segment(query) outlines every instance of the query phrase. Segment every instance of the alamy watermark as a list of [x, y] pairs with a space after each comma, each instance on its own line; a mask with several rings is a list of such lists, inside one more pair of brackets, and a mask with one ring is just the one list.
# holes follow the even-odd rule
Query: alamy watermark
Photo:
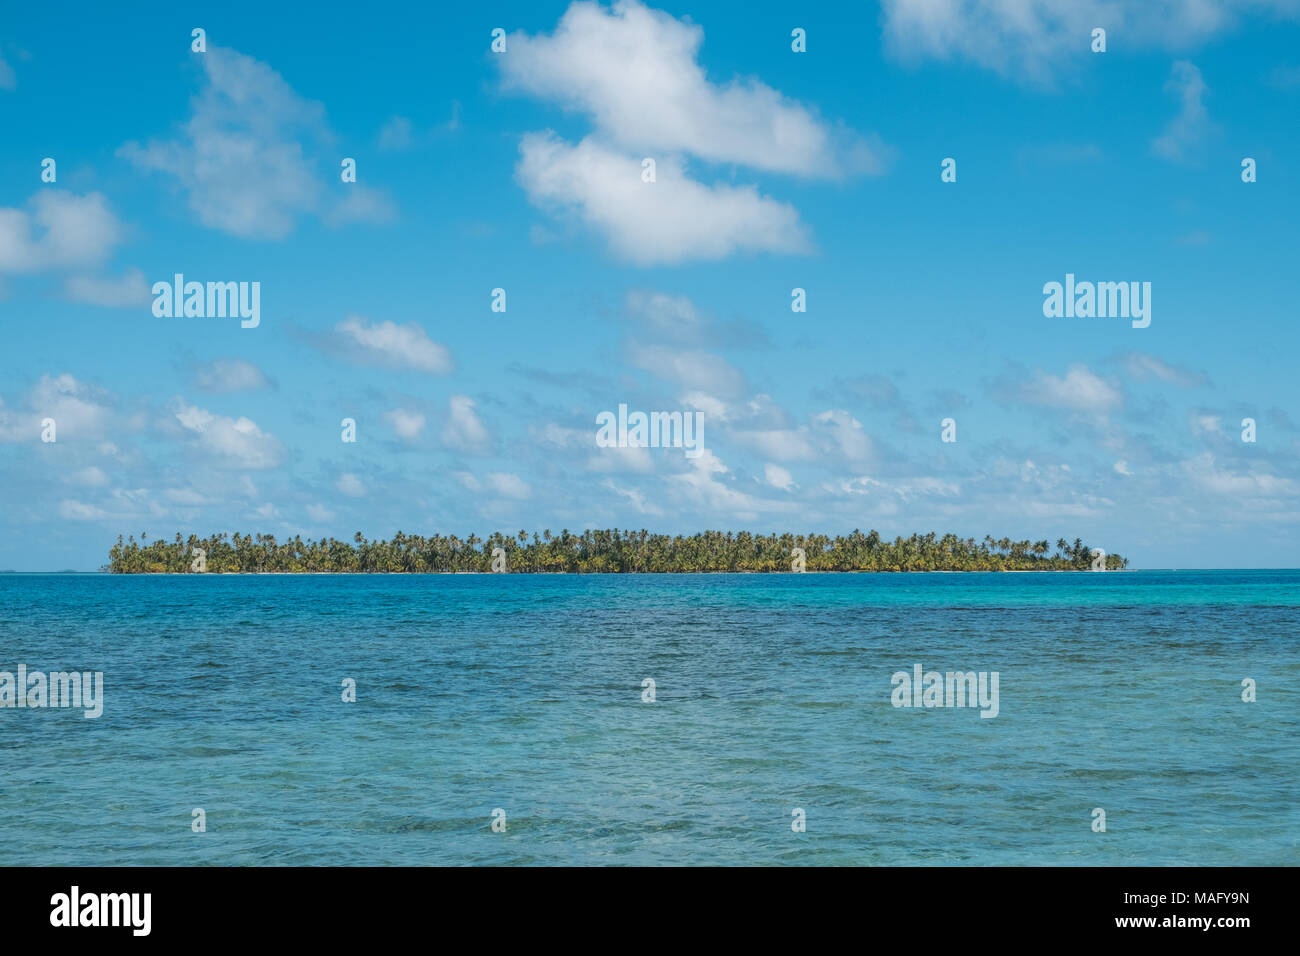
[[1043, 287], [1044, 300], [1043, 315], [1050, 318], [1129, 318], [1133, 328], [1147, 328], [1151, 321], [1151, 282], [1105, 282], [1075, 281], [1074, 273], [1067, 273], [1064, 284], [1054, 281], [1047, 282]]
[[50, 925], [54, 927], [129, 927], [135, 937], [149, 936], [151, 931], [151, 893], [104, 893], [82, 892], [79, 886], [73, 884], [68, 893], [56, 893], [51, 898]]
[[19, 664], [16, 673], [0, 670], [0, 708], [63, 708], [76, 707], [83, 708], [87, 719], [97, 719], [103, 714], [103, 672], [29, 672], [25, 664]]
[[910, 674], [906, 671], [895, 672], [890, 679], [892, 685], [891, 704], [896, 708], [980, 707], [980, 718], [997, 718], [999, 711], [999, 672], [950, 672], [924, 671], [922, 665], [917, 663]]
[[637, 411], [629, 413], [627, 404], [619, 404], [617, 414], [608, 410], [597, 413], [595, 421], [597, 426], [596, 443], [600, 448], [619, 447], [683, 448], [686, 457], [693, 459], [703, 454], [703, 412], [657, 411], [648, 413]]
[[151, 289], [154, 299], [152, 308], [154, 316], [162, 318], [183, 317], [211, 318], [240, 317], [242, 328], [257, 328], [260, 323], [260, 281], [218, 282], [186, 282], [183, 274], [177, 273], [172, 282], [162, 281], [155, 282]]

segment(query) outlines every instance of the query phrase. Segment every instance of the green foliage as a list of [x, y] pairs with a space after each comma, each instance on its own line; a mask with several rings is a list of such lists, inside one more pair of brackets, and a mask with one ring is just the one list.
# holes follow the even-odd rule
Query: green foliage
[[[932, 533], [885, 541], [876, 531], [836, 536], [707, 531], [684, 537], [616, 529], [571, 532], [509, 535], [495, 533], [485, 538], [396, 534], [392, 540], [368, 540], [358, 531], [351, 543], [334, 539], [277, 541], [272, 535], [215, 534], [205, 538], [175, 536], [174, 541], [118, 538], [106, 569], [115, 573], [190, 573], [194, 548], [203, 549], [208, 573], [385, 573], [490, 572], [494, 548], [505, 551], [508, 571], [562, 573], [697, 572], [790, 572], [793, 548], [805, 550], [807, 571], [954, 571], [1087, 570], [1091, 564], [1091, 548], [1076, 538], [1072, 544], [1059, 538], [1053, 554], [1047, 541], [1014, 541], [987, 536], [982, 541]], [[1125, 568], [1128, 560], [1112, 553], [1106, 557], [1107, 569]]]

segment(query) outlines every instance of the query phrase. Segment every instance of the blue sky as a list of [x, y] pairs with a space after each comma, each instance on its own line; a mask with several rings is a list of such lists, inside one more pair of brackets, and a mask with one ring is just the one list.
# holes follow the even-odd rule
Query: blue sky
[[[1300, 389], [1296, 385], [1297, 191], [1288, 179], [1300, 146], [1300, 5], [1293, 2], [953, 2], [919, 4], [497, 4], [487, 8], [315, 8], [310, 16], [257, 3], [77, 11], [76, 26], [28, 4], [0, 22], [0, 569], [97, 568], [117, 535], [235, 530], [310, 537], [631, 527], [670, 532], [702, 530], [937, 532], [1089, 541], [1145, 567], [1296, 566], [1300, 484]], [[180, 272], [189, 280], [260, 282], [261, 324], [245, 329], [236, 318], [156, 318], [150, 287]], [[703, 411], [705, 454], [693, 459], [674, 448], [597, 448], [595, 417], [622, 404], [635, 411]], [[1081, 280], [1151, 282], [1151, 320], [1044, 317], [1043, 286], [1070, 273]], [[1090, 51], [1092, 28], [1106, 28], [1106, 53]], [[356, 159], [357, 182], [340, 181], [342, 158]], [[356, 419], [357, 442], [340, 441], [342, 419]], [[191, 52], [192, 28], [206, 30], [207, 52]], [[945, 157], [957, 160], [957, 182], [940, 182]], [[957, 442], [941, 442], [941, 421], [956, 420]], [[1242, 158], [1256, 160], [1257, 182], [1242, 182]], [[792, 289], [806, 290], [807, 312], [791, 311]], [[493, 28], [507, 31], [506, 52], [491, 52]], [[806, 52], [791, 51], [792, 29], [806, 30]], [[642, 182], [643, 158], [656, 159], [656, 181]], [[1242, 419], [1256, 420], [1256, 442], [1242, 441]], [[494, 288], [506, 290], [506, 312], [491, 311]], [[55, 159], [56, 181], [41, 181], [44, 158]], [[55, 419], [56, 441], [42, 441], [43, 419]]]

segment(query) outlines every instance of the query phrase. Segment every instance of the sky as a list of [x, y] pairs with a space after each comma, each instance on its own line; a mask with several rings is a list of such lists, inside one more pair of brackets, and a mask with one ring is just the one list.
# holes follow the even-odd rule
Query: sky
[[[1083, 540], [1147, 568], [1300, 566], [1300, 389], [1296, 377], [1300, 123], [1300, 1], [1240, 0], [889, 0], [883, 3], [545, 3], [279, 8], [262, 3], [89, 5], [57, 17], [37, 4], [9, 5], [0, 18], [0, 570], [98, 569], [118, 535], [233, 532], [312, 537], [602, 528], [911, 533]], [[603, 447], [596, 418], [619, 407], [700, 415], [701, 447]], [[1149, 288], [1149, 319], [1045, 315], [1046, 287], [1067, 278]], [[258, 319], [162, 315], [155, 286], [187, 281], [258, 283]]]

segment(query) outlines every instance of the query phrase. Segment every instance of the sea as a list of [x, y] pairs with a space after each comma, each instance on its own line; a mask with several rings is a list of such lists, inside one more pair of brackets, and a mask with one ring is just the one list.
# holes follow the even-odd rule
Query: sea
[[[0, 706], [0, 865], [1256, 865], [1300, 863], [1300, 570], [1099, 572], [1093, 573], [566, 575], [0, 575], [0, 671], [102, 673], [102, 715], [87, 718], [85, 708]], [[997, 713], [939, 689], [934, 707], [900, 689], [916, 672], [997, 675]]]

